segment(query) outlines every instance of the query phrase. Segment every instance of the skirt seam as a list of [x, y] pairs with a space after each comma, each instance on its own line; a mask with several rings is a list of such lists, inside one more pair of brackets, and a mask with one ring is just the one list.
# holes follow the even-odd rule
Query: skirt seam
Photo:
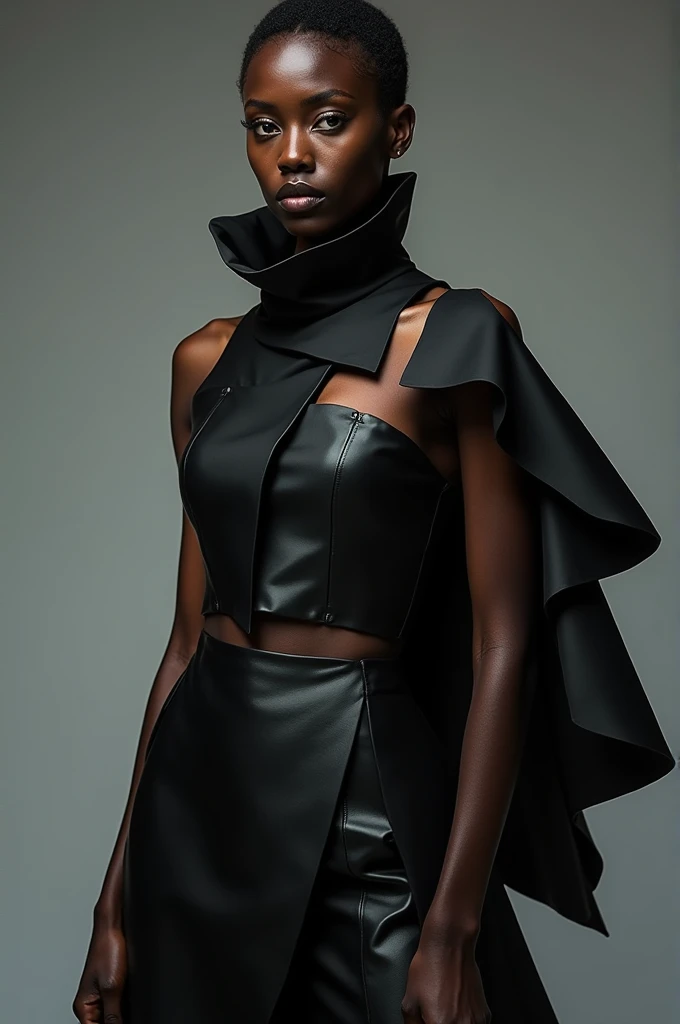
[[367, 1024], [371, 1024], [371, 1016], [367, 982], [366, 978], [364, 946], [364, 914], [366, 898], [366, 890], [362, 889], [360, 897], [359, 910], [360, 959], [362, 983], [366, 1013]]

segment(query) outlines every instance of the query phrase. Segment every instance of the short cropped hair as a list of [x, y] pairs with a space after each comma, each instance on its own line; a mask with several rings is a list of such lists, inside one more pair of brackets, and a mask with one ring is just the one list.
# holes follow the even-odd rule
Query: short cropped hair
[[309, 33], [329, 42], [352, 60], [358, 72], [375, 78], [377, 83], [378, 105], [383, 118], [405, 102], [408, 85], [408, 57], [401, 34], [390, 17], [379, 8], [364, 0], [281, 0], [260, 21], [252, 31], [243, 52], [240, 73], [236, 83], [242, 100], [244, 96], [244, 82], [250, 62], [263, 44], [275, 36], [291, 34]]

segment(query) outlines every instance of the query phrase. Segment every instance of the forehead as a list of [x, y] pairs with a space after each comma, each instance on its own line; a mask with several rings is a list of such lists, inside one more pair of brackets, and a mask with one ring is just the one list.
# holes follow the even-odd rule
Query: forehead
[[360, 101], [368, 101], [375, 96], [375, 82], [370, 77], [360, 74], [351, 58], [351, 52], [339, 52], [321, 39], [310, 34], [290, 35], [271, 38], [258, 51], [250, 61], [244, 83], [244, 103], [251, 97], [282, 105], [297, 103], [308, 94], [335, 87], [349, 92]]

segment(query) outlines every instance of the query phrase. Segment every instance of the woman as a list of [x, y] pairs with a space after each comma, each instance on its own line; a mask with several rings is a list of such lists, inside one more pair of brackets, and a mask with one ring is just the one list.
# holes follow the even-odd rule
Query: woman
[[660, 537], [638, 502], [524, 344], [514, 311], [482, 289], [458, 289], [417, 269], [402, 244], [417, 175], [387, 173], [413, 140], [415, 114], [405, 101], [407, 61], [399, 31], [381, 11], [358, 0], [336, 5], [284, 0], [257, 25], [245, 50], [240, 80], [249, 161], [266, 201], [262, 208], [211, 220], [210, 229], [226, 266], [260, 290], [259, 301], [244, 316], [213, 321], [178, 344], [173, 358], [172, 425], [184, 510], [176, 614], [168, 647], [151, 692], [125, 815], [96, 910], [91, 944], [73, 1009], [79, 1020], [158, 1024], [237, 1020], [253, 1024], [294, 1020], [314, 1024], [548, 1023], [556, 1020], [513, 913], [503, 884], [539, 899], [570, 919], [608, 934], [592, 894], [603, 866], [582, 809], [647, 784], [668, 772], [673, 763], [597, 581], [636, 564], [656, 550]]

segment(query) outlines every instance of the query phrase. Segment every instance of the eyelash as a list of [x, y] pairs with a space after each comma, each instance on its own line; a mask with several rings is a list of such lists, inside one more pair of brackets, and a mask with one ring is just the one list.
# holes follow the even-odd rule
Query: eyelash
[[[240, 123], [249, 131], [253, 131], [260, 124], [274, 124], [273, 120], [266, 118], [258, 118], [256, 119], [240, 119]], [[332, 111], [320, 116], [320, 120], [331, 117], [339, 118], [342, 123], [334, 128], [325, 130], [327, 132], [337, 131], [342, 125], [351, 119], [344, 114], [337, 111]], [[259, 136], [260, 138], [273, 137], [275, 133], [267, 133]]]

